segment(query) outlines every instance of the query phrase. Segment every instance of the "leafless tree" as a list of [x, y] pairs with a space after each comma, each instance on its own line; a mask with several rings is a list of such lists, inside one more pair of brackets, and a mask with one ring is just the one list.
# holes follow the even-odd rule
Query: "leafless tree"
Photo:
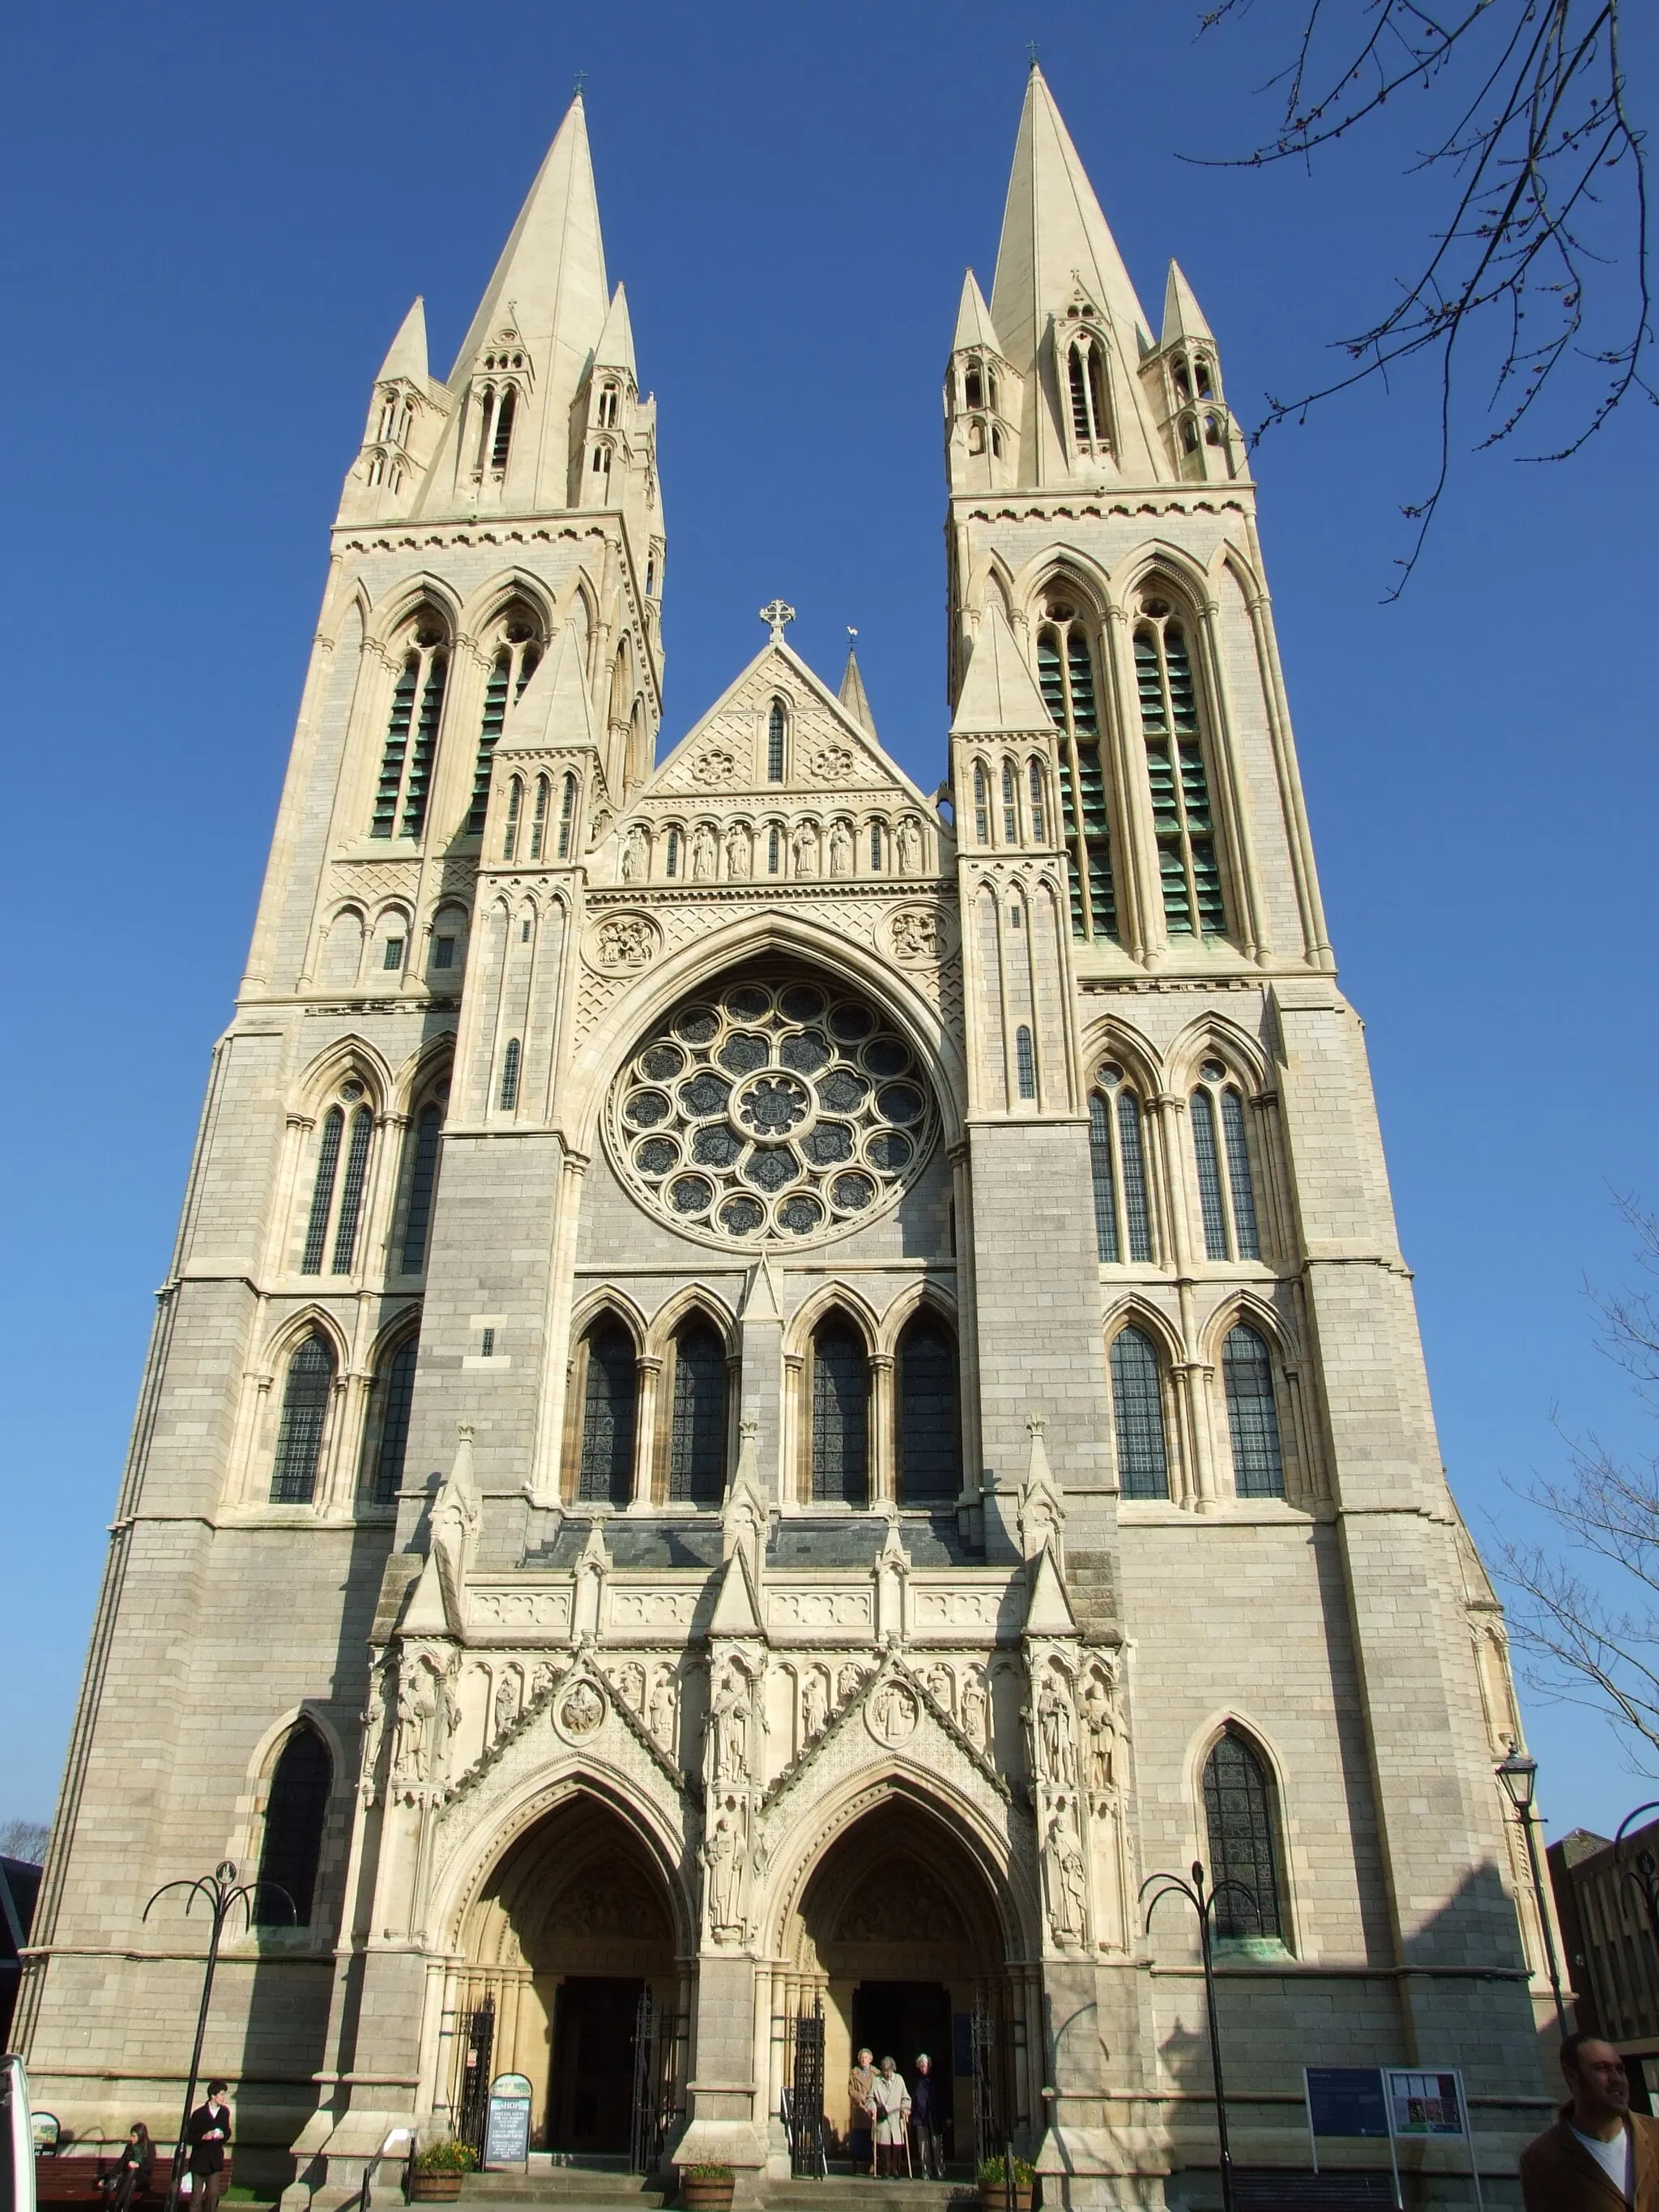
[[[1428, 495], [1401, 511], [1416, 526], [1390, 599], [1405, 587], [1446, 486], [1464, 392], [1461, 372], [1477, 334], [1491, 333], [1484, 355], [1474, 348], [1468, 382], [1486, 387], [1483, 449], [1512, 438], [1534, 413], [1564, 363], [1588, 365], [1588, 381], [1539, 418], [1543, 448], [1516, 458], [1559, 460], [1577, 453], [1632, 394], [1656, 398], [1645, 373], [1650, 346], [1646, 173], [1642, 134], [1632, 121], [1620, 47], [1621, 0], [1458, 0], [1449, 15], [1420, 0], [1279, 0], [1289, 8], [1283, 66], [1268, 81], [1284, 97], [1276, 135], [1236, 161], [1249, 167], [1314, 157], [1376, 120], [1392, 99], [1420, 94], [1430, 138], [1411, 167], [1445, 173], [1444, 206], [1416, 277], [1401, 280], [1392, 308], [1338, 344], [1347, 359], [1341, 373], [1293, 401], [1273, 398], [1252, 438], [1422, 354], [1438, 364], [1438, 461]], [[1255, 0], [1218, 0], [1200, 20], [1207, 33], [1252, 10]]]
[[[1520, 1494], [1556, 1524], [1559, 1540], [1547, 1544], [1498, 1541], [1498, 1574], [1511, 1593], [1511, 1634], [1528, 1681], [1546, 1694], [1609, 1715], [1640, 1771], [1659, 1771], [1659, 1456], [1626, 1465], [1592, 1435], [1568, 1443], [1569, 1467], [1560, 1478], [1538, 1481]], [[1645, 1288], [1599, 1299], [1604, 1347], [1659, 1411], [1659, 1291]], [[1620, 1207], [1638, 1237], [1638, 1259], [1647, 1273], [1659, 1279], [1659, 1218], [1626, 1200]]]
[[51, 1833], [50, 1827], [45, 1824], [22, 1818], [14, 1818], [0, 1825], [0, 1856], [31, 1863], [42, 1863]]

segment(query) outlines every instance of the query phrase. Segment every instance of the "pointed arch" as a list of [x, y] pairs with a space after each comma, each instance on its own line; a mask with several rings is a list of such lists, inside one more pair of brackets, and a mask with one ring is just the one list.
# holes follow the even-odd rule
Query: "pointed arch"
[[1170, 1499], [1176, 1493], [1170, 1377], [1179, 1351], [1168, 1324], [1143, 1302], [1131, 1299], [1113, 1311], [1106, 1324], [1107, 1352], [1119, 1492], [1124, 1499]]
[[1203, 1840], [1212, 1888], [1218, 1892], [1215, 1919], [1216, 1933], [1221, 1939], [1284, 1941], [1288, 1923], [1282, 1799], [1275, 1764], [1261, 1736], [1248, 1724], [1231, 1715], [1210, 1731], [1197, 1765], [1197, 1832]]
[[333, 1334], [313, 1328], [301, 1337], [284, 1363], [270, 1474], [270, 1503], [311, 1504], [314, 1500], [327, 1438], [339, 1361]]
[[434, 572], [422, 570], [400, 579], [381, 599], [371, 605], [365, 612], [365, 644], [388, 653], [399, 630], [427, 605], [432, 606], [443, 620], [451, 640], [462, 628], [462, 602], [453, 584]]
[[963, 1484], [959, 1347], [956, 1329], [933, 1301], [920, 1301], [896, 1336], [894, 1378], [896, 1490], [901, 1506], [953, 1506]]
[[253, 1917], [262, 1925], [307, 1927], [313, 1924], [326, 1825], [337, 1770], [326, 1741], [307, 1714], [290, 1728], [270, 1767], [264, 1796]]
[[849, 1301], [837, 1297], [823, 1304], [810, 1332], [802, 1367], [805, 1491], [808, 1501], [863, 1507], [870, 1503], [873, 1461], [872, 1427], [873, 1401], [870, 1334]]

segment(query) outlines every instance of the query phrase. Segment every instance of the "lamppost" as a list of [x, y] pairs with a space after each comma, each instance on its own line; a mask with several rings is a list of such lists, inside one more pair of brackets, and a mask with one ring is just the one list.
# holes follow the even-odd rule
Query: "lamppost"
[[161, 1897], [175, 1888], [186, 1891], [185, 1914], [198, 1893], [206, 1899], [211, 1911], [211, 1927], [194, 2042], [167, 2203], [167, 2212], [177, 2212], [186, 2148], [188, 2124], [198, 2081], [208, 2017], [222, 1934], [230, 1912], [240, 1904], [246, 1926], [252, 1920], [252, 1900], [258, 1887], [269, 1888], [286, 1904], [292, 1917], [298, 1918], [292, 1898], [280, 1884], [256, 1880], [253, 1883], [238, 1883], [236, 1865], [228, 1860], [220, 1863], [210, 1876], [179, 1880], [162, 1885], [149, 1899], [140, 1918], [144, 1920]]
[[1212, 1922], [1221, 1893], [1232, 1889], [1246, 1899], [1261, 1922], [1260, 1905], [1253, 1893], [1243, 1883], [1226, 1879], [1206, 1893], [1205, 1870], [1200, 1862], [1193, 1862], [1189, 1881], [1170, 1872], [1153, 1873], [1143, 1882], [1138, 1896], [1145, 1898], [1149, 1888], [1156, 1891], [1146, 1908], [1145, 1924], [1148, 1931], [1158, 1904], [1169, 1896], [1181, 1896], [1195, 1909], [1199, 1923], [1207, 2026], [1217, 2113], [1223, 2212], [1234, 2212], [1233, 2179], [1217, 2014], [1212, 1956]]
[[1542, 1934], [1559, 2036], [1565, 2043], [1570, 2032], [1563, 1996], [1552, 1917], [1548, 1906], [1536, 1844], [1533, 1808], [1538, 1761], [1512, 1747], [1494, 1770], [1515, 1809], [1523, 1835], [1536, 1908]]
[[1644, 1814], [1659, 1812], [1659, 1802], [1650, 1802], [1633, 1809], [1620, 1823], [1613, 1841], [1614, 1862], [1625, 1880], [1638, 1889], [1646, 1907], [1650, 1939], [1659, 1949], [1659, 1863], [1650, 1844], [1637, 1852], [1633, 1866], [1625, 1862], [1623, 1855], [1627, 1829]]

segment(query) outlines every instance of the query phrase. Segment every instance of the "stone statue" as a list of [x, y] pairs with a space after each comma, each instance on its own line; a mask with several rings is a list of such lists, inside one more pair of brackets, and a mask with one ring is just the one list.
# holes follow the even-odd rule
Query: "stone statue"
[[651, 1692], [649, 1705], [649, 1724], [653, 1735], [663, 1748], [672, 1753], [675, 1743], [678, 1713], [678, 1703], [675, 1678], [672, 1668], [664, 1668], [659, 1673]]
[[1070, 1698], [1056, 1675], [1050, 1671], [1044, 1681], [1037, 1700], [1041, 1774], [1049, 1785], [1070, 1788], [1076, 1785], [1075, 1720]]
[[1082, 1942], [1086, 1932], [1086, 1887], [1083, 1861], [1067, 1809], [1062, 1802], [1051, 1821], [1046, 1841], [1050, 1878], [1050, 1923], [1056, 1942]]
[[984, 1682], [977, 1674], [970, 1674], [963, 1683], [961, 1694], [960, 1723], [964, 1733], [975, 1746], [983, 1752], [988, 1746], [988, 1703]]
[[403, 1674], [398, 1686], [393, 1764], [394, 1778], [401, 1782], [424, 1782], [427, 1771], [428, 1728], [434, 1710], [425, 1667], [416, 1663]]
[[646, 1698], [646, 1677], [644, 1666], [637, 1661], [630, 1661], [623, 1668], [622, 1673], [622, 1692], [624, 1701], [635, 1714], [643, 1715]]
[[950, 1668], [939, 1662], [929, 1669], [925, 1678], [927, 1686], [937, 1703], [948, 1713], [954, 1713], [954, 1685]]
[[495, 1733], [497, 1739], [509, 1729], [518, 1716], [518, 1683], [516, 1674], [510, 1669], [501, 1676], [495, 1690], [493, 1706]]
[[830, 872], [832, 877], [845, 877], [852, 874], [854, 865], [854, 838], [849, 824], [838, 819], [831, 829], [830, 839]]
[[623, 843], [621, 869], [623, 882], [641, 881], [646, 874], [648, 859], [648, 845], [647, 834], [642, 825], [635, 823], [627, 830]]
[[864, 1679], [864, 1669], [856, 1662], [849, 1661], [842, 1667], [837, 1680], [837, 1697], [842, 1702], [848, 1700], [857, 1696]]
[[1096, 1794], [1111, 1790], [1115, 1785], [1115, 1726], [1110, 1691], [1100, 1674], [1091, 1674], [1084, 1700], [1084, 1714], [1088, 1734], [1089, 1786]]
[[708, 823], [698, 825], [693, 837], [691, 856], [691, 874], [693, 881], [706, 882], [714, 880], [717, 848], [714, 831]]
[[815, 823], [807, 823], [802, 824], [793, 834], [791, 842], [794, 876], [799, 878], [814, 878], [818, 874], [820, 847], [819, 834]]
[[814, 1667], [807, 1673], [802, 1692], [802, 1733], [804, 1741], [809, 1741], [819, 1735], [827, 1725], [830, 1708], [830, 1686], [827, 1674], [822, 1668]]
[[752, 863], [752, 843], [750, 833], [746, 825], [739, 823], [732, 826], [727, 831], [725, 842], [726, 873], [730, 881], [744, 881], [750, 877]]
[[728, 1931], [736, 1926], [737, 1888], [742, 1869], [741, 1846], [731, 1812], [723, 1808], [702, 1850], [708, 1882], [710, 1926], [714, 1932]]
[[907, 876], [921, 874], [922, 868], [922, 840], [921, 830], [912, 817], [901, 817], [896, 832], [896, 846], [901, 873]]
[[748, 1730], [751, 1708], [741, 1673], [732, 1670], [714, 1708], [713, 1719], [715, 1779], [721, 1784], [746, 1783], [749, 1778]]

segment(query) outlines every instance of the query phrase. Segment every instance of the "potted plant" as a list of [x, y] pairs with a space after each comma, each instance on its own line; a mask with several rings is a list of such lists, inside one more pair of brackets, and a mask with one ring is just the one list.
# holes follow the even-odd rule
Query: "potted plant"
[[731, 2165], [722, 2162], [702, 2162], [679, 2168], [681, 2201], [687, 2212], [730, 2212], [734, 2191], [734, 2173]]
[[[1004, 2212], [1008, 2202], [1008, 2179], [1002, 2155], [985, 2159], [979, 2167], [978, 2177], [981, 2212]], [[1018, 2212], [1031, 2212], [1036, 2175], [1034, 2167], [1027, 2161], [1017, 2156], [1012, 2159], [1013, 2202]]]
[[454, 2203], [459, 2197], [463, 2176], [474, 2169], [477, 2162], [474, 2150], [468, 2145], [453, 2138], [444, 2138], [422, 2147], [412, 2162], [409, 2197], [411, 2203]]

